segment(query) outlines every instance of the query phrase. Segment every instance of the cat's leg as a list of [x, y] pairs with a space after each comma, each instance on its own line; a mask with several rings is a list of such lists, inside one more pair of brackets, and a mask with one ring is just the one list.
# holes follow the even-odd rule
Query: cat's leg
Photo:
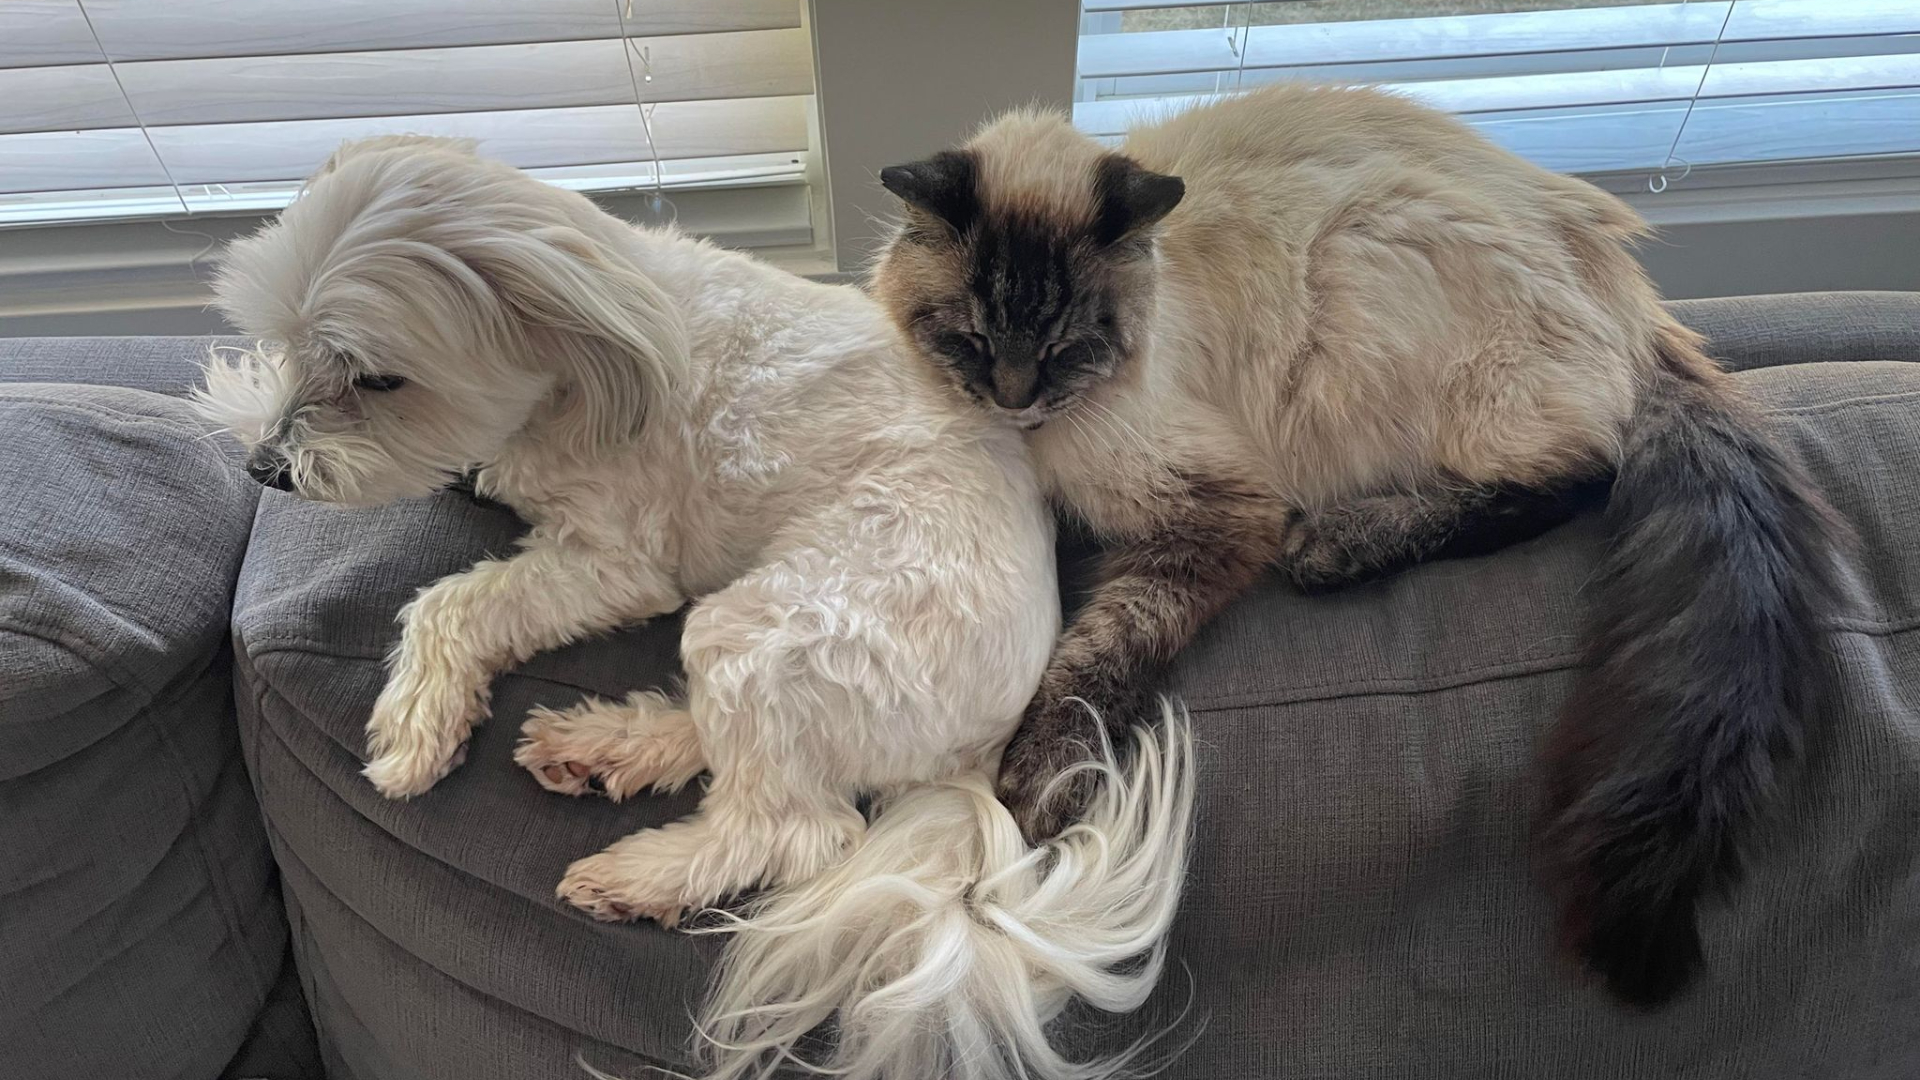
[[654, 691], [635, 691], [624, 702], [590, 698], [562, 711], [541, 707], [530, 711], [514, 758], [549, 790], [576, 796], [594, 790], [617, 802], [648, 788], [661, 792], [677, 791], [706, 768], [706, 761], [691, 717], [685, 707]]
[[1122, 743], [1128, 726], [1150, 715], [1149, 702], [1165, 666], [1206, 622], [1257, 580], [1280, 548], [1292, 517], [1289, 507], [1257, 485], [1186, 470], [1179, 474], [1181, 489], [1161, 493], [1159, 519], [1103, 556], [1088, 600], [1063, 633], [1038, 691], [1003, 758], [997, 791], [1031, 841], [1054, 836], [1082, 812], [1095, 790], [1094, 773], [1073, 767], [1086, 761], [1103, 735]]
[[1605, 504], [1607, 477], [1587, 477], [1544, 486], [1439, 484], [1420, 491], [1361, 497], [1312, 513], [1297, 513], [1276, 562], [1282, 571], [1305, 591], [1320, 591], [1383, 577], [1424, 561], [1481, 555], [1536, 537], [1587, 510]]
[[388, 678], [367, 726], [370, 760], [363, 773], [389, 798], [406, 798], [424, 792], [459, 763], [472, 728], [486, 717], [492, 676], [509, 666], [589, 634], [674, 610], [683, 601], [671, 579], [638, 552], [607, 553], [535, 535], [510, 559], [484, 561], [430, 585], [400, 611], [401, 639], [388, 661]]

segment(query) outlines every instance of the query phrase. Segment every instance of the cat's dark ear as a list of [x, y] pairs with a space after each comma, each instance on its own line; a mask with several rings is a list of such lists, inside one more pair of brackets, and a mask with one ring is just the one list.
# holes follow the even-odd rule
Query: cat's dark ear
[[958, 232], [964, 232], [972, 223], [978, 212], [978, 197], [976, 189], [976, 161], [971, 152], [948, 150], [921, 161], [884, 168], [880, 174], [882, 185], [911, 206], [931, 214]]
[[1109, 245], [1156, 224], [1178, 205], [1185, 193], [1184, 182], [1178, 177], [1157, 173], [1143, 168], [1124, 155], [1110, 154], [1101, 160], [1096, 173], [1097, 214], [1094, 226], [1095, 240], [1102, 245]]

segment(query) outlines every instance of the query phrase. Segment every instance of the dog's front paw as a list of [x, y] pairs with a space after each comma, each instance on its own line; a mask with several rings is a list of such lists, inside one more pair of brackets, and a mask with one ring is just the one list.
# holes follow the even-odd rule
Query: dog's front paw
[[1013, 814], [1028, 841], [1037, 844], [1058, 835], [1082, 816], [1098, 791], [1101, 773], [1085, 765], [1097, 760], [1103, 720], [1078, 699], [1051, 696], [1044, 693], [1042, 698], [1036, 699], [1004, 755], [997, 787], [999, 797]]
[[666, 875], [656, 875], [649, 879], [638, 874], [631, 858], [609, 851], [575, 861], [569, 866], [556, 891], [560, 899], [601, 921], [618, 922], [652, 919], [669, 928], [677, 924], [690, 905], [678, 889], [673, 888]]
[[465, 759], [467, 740], [475, 724], [485, 716], [484, 694], [431, 685], [396, 673], [378, 699], [367, 728], [369, 760], [362, 772], [386, 798], [403, 799], [423, 794]]
[[705, 768], [703, 753], [689, 715], [657, 693], [637, 692], [621, 703], [590, 698], [562, 711], [539, 705], [529, 712], [514, 759], [548, 790], [572, 796], [596, 791], [618, 802], [650, 787], [665, 794], [679, 789]]
[[397, 800], [408, 799], [424, 793], [465, 761], [468, 745], [461, 741], [448, 754], [424, 753], [409, 750], [376, 753], [363, 768], [362, 773], [384, 797]]

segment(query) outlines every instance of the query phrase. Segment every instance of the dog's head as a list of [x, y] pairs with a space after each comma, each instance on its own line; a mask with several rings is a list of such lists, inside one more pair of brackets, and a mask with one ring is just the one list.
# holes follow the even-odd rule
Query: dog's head
[[262, 482], [322, 501], [371, 504], [432, 492], [473, 467], [489, 464], [516, 438], [542, 440], [569, 454], [595, 455], [636, 435], [648, 410], [674, 391], [685, 361], [685, 329], [671, 301], [626, 255], [632, 232], [587, 200], [475, 155], [470, 144], [451, 140], [388, 137], [345, 145], [274, 222], [231, 247], [215, 285], [216, 304], [236, 327], [260, 342], [253, 350], [218, 350], [195, 397], [204, 415], [236, 436], [249, 450], [249, 471]]

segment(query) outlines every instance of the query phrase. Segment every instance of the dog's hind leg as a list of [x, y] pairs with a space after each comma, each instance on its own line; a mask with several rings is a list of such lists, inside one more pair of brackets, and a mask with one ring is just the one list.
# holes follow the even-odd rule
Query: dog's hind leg
[[587, 635], [674, 610], [683, 599], [673, 581], [637, 552], [613, 556], [589, 547], [561, 543], [535, 533], [514, 558], [485, 561], [427, 587], [400, 612], [401, 640], [389, 659], [389, 677], [367, 726], [370, 759], [364, 774], [389, 798], [404, 798], [423, 793], [460, 762], [470, 730], [486, 717], [492, 677], [507, 667]]
[[649, 917], [671, 927], [689, 910], [698, 911], [753, 887], [805, 880], [839, 861], [864, 835], [865, 821], [849, 799], [824, 790], [797, 791], [766, 788], [759, 777], [719, 776], [696, 813], [683, 820], [628, 836], [596, 855], [574, 862], [556, 890], [563, 900], [607, 922]]
[[537, 708], [530, 712], [514, 759], [549, 790], [572, 796], [598, 790], [616, 803], [649, 787], [662, 792], [675, 791], [706, 769], [706, 762], [693, 721], [685, 707], [654, 691], [637, 691], [621, 702], [590, 698], [564, 710]]
[[685, 910], [702, 908], [747, 889], [804, 880], [837, 861], [864, 835], [865, 822], [852, 801], [878, 767], [914, 737], [886, 722], [899, 716], [909, 682], [895, 671], [893, 621], [874, 608], [874, 599], [891, 595], [891, 578], [867, 583], [850, 575], [842, 557], [805, 544], [699, 602], [686, 619], [682, 642], [690, 715], [714, 777], [699, 810], [687, 819], [625, 838], [601, 853], [572, 864], [559, 888], [560, 897], [602, 919], [654, 918], [671, 925]]

